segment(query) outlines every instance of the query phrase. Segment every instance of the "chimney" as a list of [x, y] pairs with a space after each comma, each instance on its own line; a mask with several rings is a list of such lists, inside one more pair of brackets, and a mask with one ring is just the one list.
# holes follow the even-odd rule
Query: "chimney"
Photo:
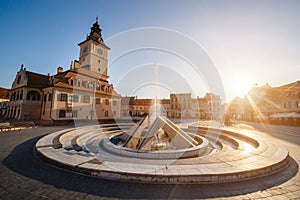
[[59, 74], [63, 72], [63, 68], [62, 67], [58, 67], [57, 70], [57, 74]]

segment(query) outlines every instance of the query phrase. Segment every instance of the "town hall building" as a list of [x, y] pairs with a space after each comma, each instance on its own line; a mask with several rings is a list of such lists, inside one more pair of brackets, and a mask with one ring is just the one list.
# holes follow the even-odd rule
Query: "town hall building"
[[64, 71], [62, 67], [58, 67], [56, 75], [44, 75], [29, 71], [22, 65], [20, 70], [18, 71], [10, 92], [10, 101], [7, 108], [6, 118], [20, 120], [35, 120], [52, 123], [57, 121], [70, 120], [105, 119], [120, 118], [121, 97], [114, 89], [113, 85], [108, 82], [108, 51], [111, 49], [105, 44], [101, 34], [101, 29], [97, 19], [91, 28], [90, 33], [83, 42], [79, 43], [80, 50], [79, 61], [75, 60], [70, 66], [68, 70]]

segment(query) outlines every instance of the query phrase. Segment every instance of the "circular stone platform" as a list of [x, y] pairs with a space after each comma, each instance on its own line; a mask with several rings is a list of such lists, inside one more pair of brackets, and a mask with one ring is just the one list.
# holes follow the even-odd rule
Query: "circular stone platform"
[[[257, 137], [250, 133], [243, 133], [235, 130], [201, 127], [196, 124], [182, 130], [190, 136], [198, 139], [196, 141], [201, 141], [199, 145], [188, 149], [193, 151], [190, 157], [181, 155], [189, 155], [181, 152], [185, 148], [178, 150], [168, 150], [146, 151], [142, 152], [133, 150], [129, 148], [118, 146], [111, 142], [112, 138], [122, 135], [132, 128], [135, 124], [131, 123], [120, 123], [118, 124], [107, 124], [78, 127], [59, 131], [48, 135], [40, 139], [35, 146], [37, 154], [43, 160], [63, 168], [88, 175], [109, 179], [128, 181], [132, 181], [158, 183], [183, 183], [181, 184], [193, 183], [202, 184], [240, 181], [270, 175], [284, 169], [289, 166], [291, 159], [287, 150], [281, 146]], [[166, 154], [170, 153], [173, 155], [169, 157], [164, 154]], [[197, 149], [198, 154], [195, 154], [195, 149]], [[174, 158], [174, 154], [179, 153]]]

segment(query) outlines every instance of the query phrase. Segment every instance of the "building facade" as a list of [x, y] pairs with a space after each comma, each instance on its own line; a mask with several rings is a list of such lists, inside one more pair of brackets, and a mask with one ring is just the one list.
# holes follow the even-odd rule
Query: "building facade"
[[[283, 114], [296, 113], [300, 114], [300, 80], [292, 83], [276, 87], [272, 87], [267, 84], [259, 87], [256, 83], [244, 98], [236, 98], [231, 101], [227, 106], [226, 112], [230, 117], [234, 119], [249, 120], [258, 120], [262, 119], [267, 120], [271, 119], [273, 115]], [[284, 120], [288, 120], [287, 118]]]
[[160, 105], [160, 110], [161, 114], [170, 118], [189, 118], [212, 119], [216, 119], [218, 120], [223, 118], [223, 107], [220, 96], [211, 93], [207, 93], [203, 98], [192, 98], [191, 93], [180, 93], [176, 94], [170, 94], [170, 99], [139, 99], [136, 97], [122, 97], [122, 116], [144, 116], [148, 115], [151, 111], [152, 106], [156, 103]]
[[[191, 118], [193, 115], [195, 107], [197, 107], [197, 105], [193, 99], [191, 95], [191, 93], [181, 93], [179, 94], [170, 94], [170, 108], [171, 116], [174, 118]], [[197, 108], [196, 109], [197, 111]]]
[[25, 120], [39, 120], [51, 122], [55, 121], [70, 120], [104, 119], [119, 118], [121, 106], [121, 97], [114, 89], [113, 85], [109, 84], [108, 79], [108, 48], [105, 44], [102, 38], [100, 26], [97, 20], [93, 25], [90, 33], [83, 42], [79, 43], [80, 50], [79, 61], [75, 60], [70, 66], [69, 70], [63, 71], [62, 67], [57, 67], [57, 72], [54, 76], [40, 74], [32, 72], [26, 70], [23, 65], [17, 74], [12, 86], [10, 93], [11, 100], [8, 106], [8, 111], [6, 117], [10, 119]]
[[4, 118], [2, 117], [6, 115], [8, 105], [10, 98], [9, 96], [10, 90], [5, 88], [0, 88], [0, 118]]

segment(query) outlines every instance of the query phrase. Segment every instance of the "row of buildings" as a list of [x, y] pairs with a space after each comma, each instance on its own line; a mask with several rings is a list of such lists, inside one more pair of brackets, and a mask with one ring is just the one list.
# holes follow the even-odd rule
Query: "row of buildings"
[[34, 120], [51, 124], [68, 120], [70, 121], [75, 120], [108, 119], [119, 118], [123, 116], [143, 116], [148, 115], [154, 103], [160, 104], [165, 116], [179, 118], [183, 117], [190, 118], [221, 118], [222, 105], [220, 97], [213, 94], [207, 94], [202, 98], [192, 98], [191, 93], [181, 94], [171, 94], [169, 99], [161, 99], [156, 101], [155, 99], [139, 99], [136, 97], [123, 97], [115, 91], [114, 86], [108, 82], [108, 51], [111, 49], [105, 44], [101, 34], [101, 29], [97, 19], [91, 28], [89, 34], [84, 41], [78, 44], [80, 50], [79, 59], [72, 62], [69, 68], [64, 71], [63, 67], [58, 67], [56, 74], [52, 75], [49, 74], [45, 75], [29, 71], [22, 65], [18, 71], [6, 98], [9, 98], [2, 107], [1, 114], [3, 118], [13, 120]]
[[300, 81], [276, 87], [271, 87], [267, 84], [263, 86], [254, 85], [244, 98], [237, 97], [226, 105], [222, 105], [220, 96], [208, 92], [204, 97], [193, 98], [191, 93], [171, 94], [168, 99], [140, 99], [136, 97], [123, 97], [115, 91], [114, 86], [108, 82], [108, 51], [111, 49], [105, 44], [101, 34], [101, 29], [97, 19], [85, 40], [78, 44], [80, 50], [79, 59], [72, 62], [69, 68], [64, 71], [62, 67], [58, 67], [56, 74], [52, 75], [49, 74], [45, 75], [29, 71], [22, 65], [17, 73], [10, 90], [0, 88], [0, 116], [6, 119], [21, 120], [36, 120], [51, 124], [55, 122], [70, 120], [112, 119], [124, 116], [144, 116], [150, 113], [154, 104], [159, 104], [162, 113], [170, 118], [222, 119], [225, 113], [230, 118], [235, 119], [246, 120], [269, 119], [276, 114], [285, 113], [293, 113], [300, 114]]
[[170, 94], [170, 99], [140, 99], [137, 97], [123, 97], [121, 104], [121, 116], [143, 116], [148, 115], [151, 110], [151, 107], [155, 104], [159, 104], [161, 108], [161, 112], [166, 116], [170, 118], [188, 118], [211, 119], [221, 119], [223, 116], [223, 107], [220, 96], [211, 93], [207, 93], [203, 98], [193, 98], [191, 93], [182, 93], [178, 94]]
[[282, 122], [285, 120], [289, 121], [290, 120], [298, 118], [300, 119], [300, 81], [295, 81], [295, 82], [276, 87], [272, 87], [267, 84], [259, 87], [257, 84], [253, 85], [252, 89], [248, 92], [244, 98], [237, 97], [230, 102], [226, 107], [226, 112], [230, 117], [234, 119], [255, 121], [262, 120], [269, 120], [275, 122]]

